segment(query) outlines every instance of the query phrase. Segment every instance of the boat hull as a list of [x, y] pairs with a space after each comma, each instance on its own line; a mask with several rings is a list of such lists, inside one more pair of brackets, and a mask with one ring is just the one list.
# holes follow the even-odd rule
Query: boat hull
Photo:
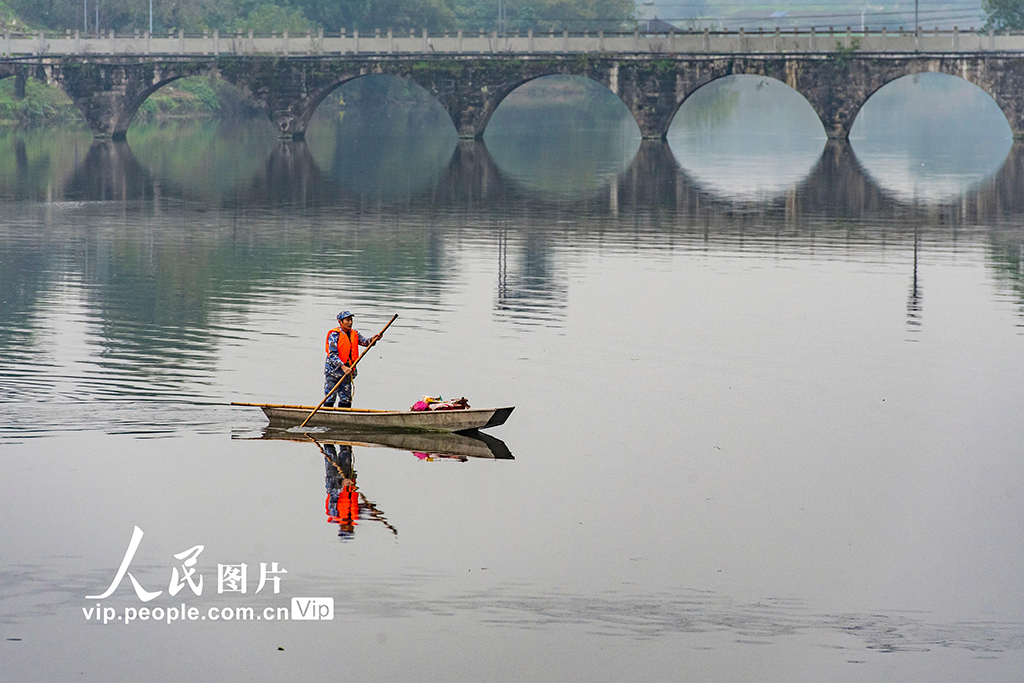
[[[307, 427], [328, 427], [332, 429], [426, 432], [455, 432], [492, 427], [503, 424], [514, 409], [510, 407], [479, 409], [425, 411], [388, 411], [323, 407], [319, 409], [306, 423]], [[299, 426], [313, 410], [314, 406], [232, 403], [236, 405], [257, 407], [261, 408], [271, 424], [282, 426]]]
[[505, 460], [515, 459], [504, 442], [488, 434], [474, 430], [462, 432], [431, 432], [363, 431], [320, 429], [313, 432], [305, 431], [291, 431], [267, 425], [258, 440], [285, 440], [293, 442], [342, 445], [366, 447], [381, 447], [435, 455], [463, 458], [479, 458]]

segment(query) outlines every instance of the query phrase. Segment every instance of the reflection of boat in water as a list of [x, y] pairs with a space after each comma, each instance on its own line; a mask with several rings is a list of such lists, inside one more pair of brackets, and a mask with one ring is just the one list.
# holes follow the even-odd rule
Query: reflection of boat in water
[[459, 433], [429, 433], [372, 431], [368, 432], [329, 430], [317, 430], [309, 432], [299, 432], [268, 426], [258, 438], [266, 440], [284, 440], [307, 443], [314, 441], [320, 444], [331, 444], [351, 446], [382, 447], [436, 455], [511, 460], [513, 456], [503, 441], [487, 434], [473, 430]]
[[[455, 432], [492, 427], [504, 424], [515, 407], [454, 410], [416, 411], [393, 411], [347, 408], [334, 408], [322, 407], [305, 424], [314, 427], [318, 426], [350, 430], [374, 431], [379, 430], [409, 432]], [[293, 426], [301, 424], [315, 408], [311, 406], [244, 403], [233, 401], [232, 405], [258, 407], [262, 409], [271, 424]]]
[[396, 536], [398, 531], [378, 505], [364, 494], [357, 485], [353, 447], [380, 447], [410, 451], [421, 459], [432, 461], [435, 457], [467, 461], [469, 457], [497, 460], [513, 460], [513, 456], [503, 441], [475, 430], [458, 433], [402, 432], [334, 430], [321, 427], [305, 431], [296, 431], [268, 425], [259, 436], [232, 435], [232, 439], [286, 441], [315, 445], [323, 455], [326, 469], [325, 476], [326, 498], [324, 506], [328, 521], [337, 527], [339, 539], [350, 540], [362, 521], [378, 521]]

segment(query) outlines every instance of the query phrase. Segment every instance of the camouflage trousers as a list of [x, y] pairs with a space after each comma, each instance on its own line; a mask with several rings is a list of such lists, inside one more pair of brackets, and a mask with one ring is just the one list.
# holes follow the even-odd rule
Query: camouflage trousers
[[325, 377], [324, 392], [328, 397], [324, 405], [328, 407], [345, 406], [350, 406], [352, 402], [354, 393], [353, 378], [357, 372], [354, 369], [352, 374], [343, 381], [333, 393], [330, 393], [344, 373], [337, 373], [332, 365], [329, 363], [325, 365]]

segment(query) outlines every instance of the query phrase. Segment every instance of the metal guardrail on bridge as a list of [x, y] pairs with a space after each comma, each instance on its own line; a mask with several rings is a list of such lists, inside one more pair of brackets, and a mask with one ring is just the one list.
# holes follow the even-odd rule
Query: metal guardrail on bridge
[[199, 35], [169, 32], [166, 37], [145, 33], [130, 35], [83, 35], [78, 31], [62, 33], [6, 34], [0, 38], [0, 54], [5, 57], [91, 55], [280, 55], [513, 54], [749, 54], [845, 52], [857, 51], [874, 53], [1009, 52], [1024, 51], [1024, 35], [958, 29], [922, 31], [854, 30], [848, 27], [844, 30], [778, 29], [771, 31], [672, 31], [664, 34], [636, 31], [631, 33], [550, 31], [544, 33], [506, 34], [456, 31], [430, 35], [426, 29], [408, 34], [377, 30], [368, 35], [357, 32], [289, 34], [256, 35], [252, 32], [221, 35], [217, 30]]

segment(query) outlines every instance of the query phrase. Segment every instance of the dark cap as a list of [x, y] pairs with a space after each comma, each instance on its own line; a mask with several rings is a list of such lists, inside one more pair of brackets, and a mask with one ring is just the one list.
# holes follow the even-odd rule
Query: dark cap
[[337, 315], [337, 320], [341, 321], [345, 318], [350, 318], [354, 317], [350, 311], [346, 310], [341, 312]]

